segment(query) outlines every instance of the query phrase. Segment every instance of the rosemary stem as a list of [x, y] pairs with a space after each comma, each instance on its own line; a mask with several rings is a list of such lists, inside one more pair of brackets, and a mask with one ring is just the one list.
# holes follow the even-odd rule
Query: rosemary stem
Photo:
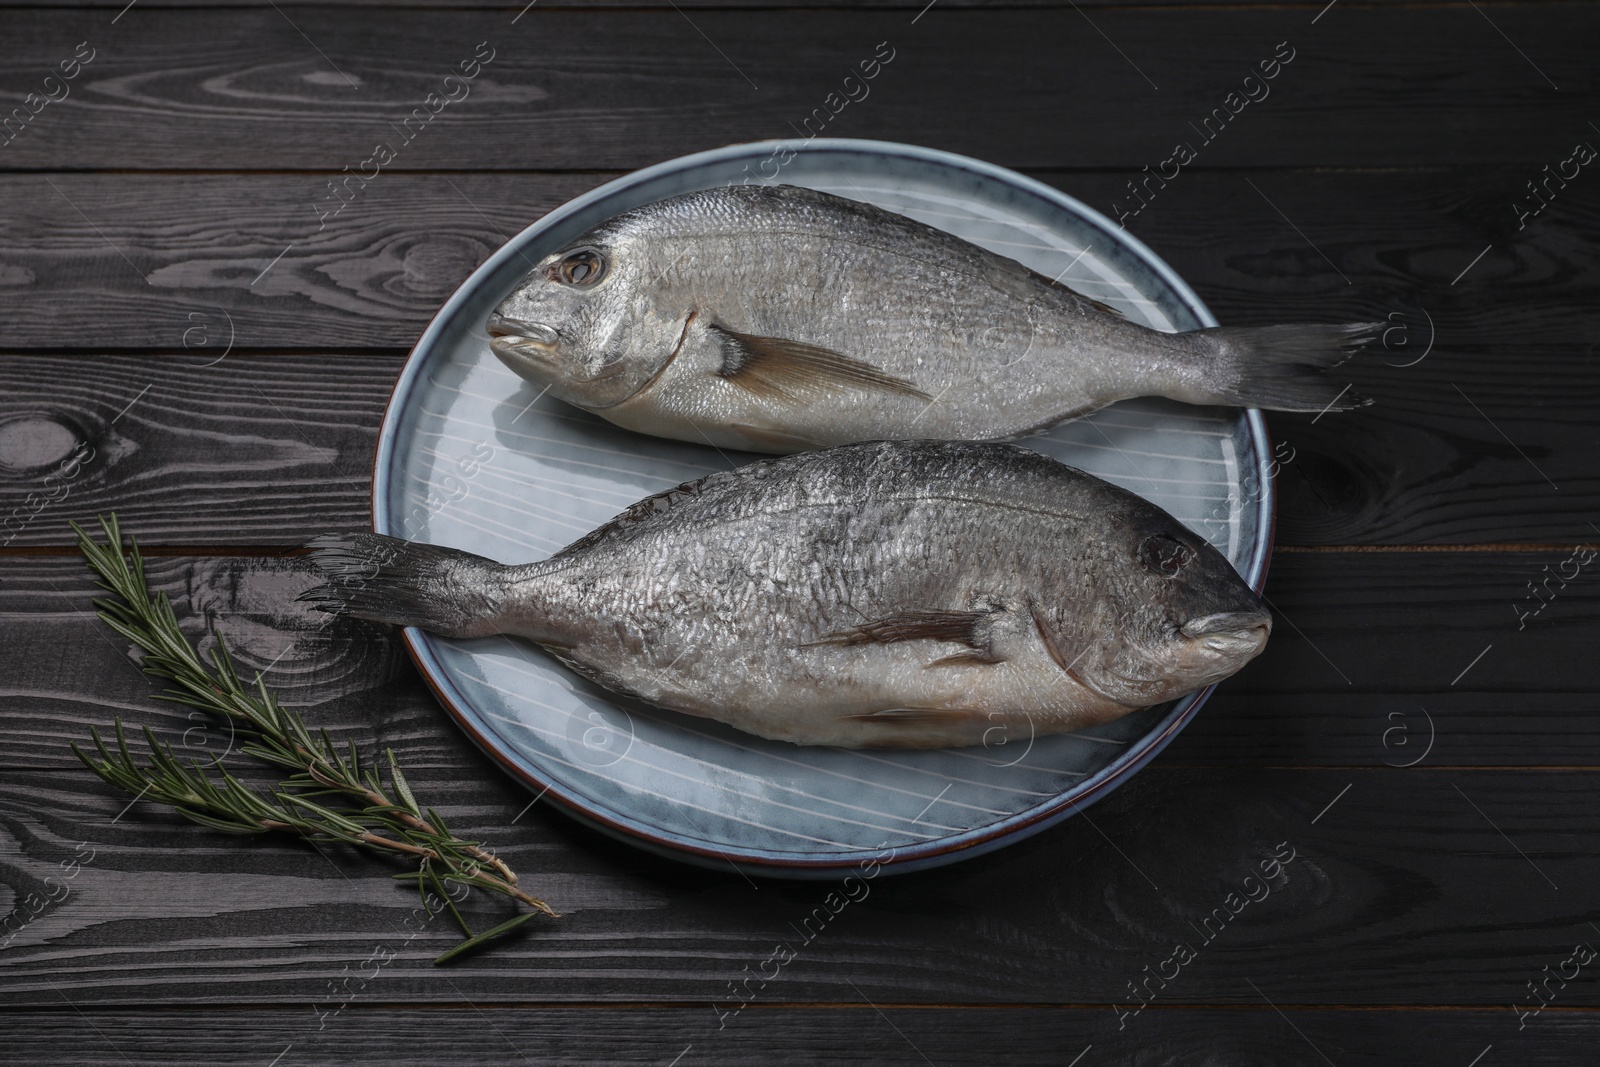
[[[146, 726], [142, 732], [149, 751], [147, 765], [136, 760], [120, 719], [115, 721], [114, 746], [91, 728], [96, 757], [72, 745], [79, 758], [105, 782], [145, 800], [167, 804], [189, 819], [213, 829], [242, 835], [274, 830], [312, 840], [334, 840], [418, 860], [415, 878], [426, 905], [426, 879], [441, 889], [447, 879], [505, 896], [543, 914], [555, 916], [550, 906], [517, 887], [517, 875], [494, 852], [452, 834], [435, 810], [419, 806], [392, 750], [387, 750], [388, 775], [377, 761], [365, 764], [353, 743], [341, 751], [325, 729], [314, 733], [297, 714], [279, 704], [257, 672], [253, 686], [242, 681], [222, 637], [205, 658], [181, 629], [166, 594], [150, 592], [136, 541], [125, 551], [115, 515], [99, 521], [108, 544], [97, 543], [74, 523], [81, 551], [111, 598], [95, 601], [100, 619], [144, 652], [143, 670], [174, 685], [162, 697], [240, 723], [253, 735], [241, 751], [295, 773], [276, 790], [262, 793], [234, 776], [220, 763], [184, 762]], [[451, 908], [468, 939], [436, 959], [436, 964], [502, 936], [534, 916], [525, 911], [476, 936], [451, 903]]]
[[378, 848], [415, 855], [433, 861], [439, 861], [441, 857], [437, 852], [431, 849], [380, 836], [369, 831], [358, 834], [358, 839]]

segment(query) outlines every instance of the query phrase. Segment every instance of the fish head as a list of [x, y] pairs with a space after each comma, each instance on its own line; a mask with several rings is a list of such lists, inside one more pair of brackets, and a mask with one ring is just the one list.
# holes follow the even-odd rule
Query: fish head
[[646, 386], [670, 359], [683, 332], [683, 316], [660, 313], [646, 294], [650, 265], [639, 238], [601, 228], [542, 258], [487, 320], [491, 351], [514, 372], [563, 400], [591, 411], [619, 404]]
[[1072, 668], [1078, 678], [1103, 696], [1128, 707], [1144, 707], [1170, 700], [1230, 677], [1264, 649], [1273, 621], [1263, 601], [1218, 550], [1153, 504], [1148, 511], [1104, 543], [1107, 555], [1096, 568], [1103, 577], [1088, 615], [1089, 629], [1079, 635], [1083, 662]]

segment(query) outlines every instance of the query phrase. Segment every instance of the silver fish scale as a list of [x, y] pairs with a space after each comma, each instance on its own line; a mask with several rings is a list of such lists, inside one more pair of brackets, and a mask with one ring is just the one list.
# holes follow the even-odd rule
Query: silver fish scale
[[[795, 417], [782, 402], [756, 402], [735, 388], [707, 391], [703, 365], [720, 357], [711, 326], [757, 335], [795, 339], [856, 358], [915, 385], [929, 399], [868, 389], [828, 391], [825, 411], [808, 402], [804, 421], [838, 427], [813, 442], [821, 445], [858, 439], [857, 427], [890, 418], [942, 439], [982, 439], [1019, 435], [1066, 417], [1062, 396], [1081, 396], [1083, 412], [1138, 391], [1130, 382], [1168, 374], [1172, 347], [1183, 343], [1138, 327], [1004, 259], [934, 228], [865, 204], [794, 188], [737, 187], [696, 192], [618, 216], [591, 235], [613, 249], [613, 292], [573, 311], [575, 325], [562, 326], [594, 361], [599, 347], [619, 355], [636, 371], [657, 364], [676, 345], [681, 354], [649, 392], [606, 409], [606, 417], [653, 433], [660, 418], [695, 423], [669, 435], [748, 448], [750, 441], [722, 429], [730, 422], [780, 429]], [[772, 278], [772, 285], [750, 285], [750, 278]], [[685, 317], [692, 308], [698, 317], [685, 329]]]
[[1160, 396], [1193, 404], [1243, 404], [1310, 412], [1364, 404], [1321, 372], [1381, 333], [1381, 324], [1290, 324], [1167, 332], [1147, 328], [1002, 256], [915, 220], [828, 193], [790, 186], [750, 186], [688, 192], [617, 216], [548, 255], [498, 307], [488, 326], [495, 354], [524, 377], [624, 428], [676, 439], [782, 453], [876, 439], [998, 440], [1020, 437], [1132, 397]]
[[[859, 445], [746, 466], [645, 501], [544, 563], [515, 568], [504, 628], [560, 649], [564, 659], [609, 686], [659, 705], [717, 718], [760, 735], [814, 744], [970, 745], [997, 722], [1033, 722], [1042, 733], [1085, 725], [1127, 713], [1086, 687], [1061, 661], [1100, 642], [1106, 655], [1086, 657], [1080, 675], [1102, 660], [1127, 668], [1193, 611], [1215, 610], [1241, 583], [1223, 558], [1205, 546], [1220, 568], [1197, 588], [1153, 578], [1137, 562], [1137, 544], [1152, 531], [1182, 530], [1173, 519], [1138, 497], [1020, 447], [962, 443], [911, 442]], [[968, 612], [983, 623], [981, 639], [864, 640], [859, 628], [921, 612]], [[937, 661], [974, 652], [998, 658], [995, 663]], [[1171, 663], [1143, 663], [1150, 674], [1171, 673]]]

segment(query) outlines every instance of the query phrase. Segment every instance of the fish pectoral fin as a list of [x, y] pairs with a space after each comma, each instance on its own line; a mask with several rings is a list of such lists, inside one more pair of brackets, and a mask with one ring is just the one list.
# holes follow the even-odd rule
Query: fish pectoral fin
[[729, 425], [729, 429], [745, 438], [753, 448], [763, 451], [786, 453], [815, 450], [826, 446], [821, 443], [802, 436], [770, 428], [743, 423], [734, 423]]
[[788, 339], [745, 334], [712, 324], [710, 328], [722, 341], [722, 364], [717, 373], [720, 377], [761, 397], [791, 399], [815, 389], [839, 390], [871, 389], [929, 400], [929, 395], [907, 380], [887, 373], [872, 365], [829, 349]]
[[989, 665], [1004, 662], [1005, 657], [1000, 655], [990, 648], [979, 648], [940, 658], [927, 664], [928, 667], [984, 665]]
[[913, 610], [900, 612], [864, 622], [842, 633], [831, 634], [811, 644], [836, 644], [849, 646], [873, 643], [883, 644], [916, 640], [948, 641], [966, 644], [973, 649], [988, 653], [988, 643], [977, 630], [989, 617], [990, 613], [982, 611], [934, 610]]
[[850, 721], [876, 723], [895, 726], [914, 727], [920, 726], [935, 727], [947, 727], [980, 720], [984, 717], [979, 710], [967, 708], [900, 707], [892, 707], [842, 717]]

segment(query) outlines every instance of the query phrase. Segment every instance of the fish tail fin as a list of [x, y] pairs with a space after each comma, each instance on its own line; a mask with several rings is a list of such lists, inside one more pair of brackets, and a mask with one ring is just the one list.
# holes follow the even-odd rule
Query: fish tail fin
[[451, 548], [414, 542], [373, 533], [319, 535], [306, 544], [310, 560], [326, 581], [297, 598], [326, 613], [404, 626], [416, 626], [447, 637], [468, 638], [500, 633], [507, 567], [486, 558]]
[[1200, 357], [1203, 385], [1197, 388], [1185, 382], [1182, 399], [1198, 403], [1304, 412], [1345, 411], [1369, 405], [1371, 400], [1354, 392], [1348, 384], [1325, 374], [1382, 335], [1385, 323], [1294, 324], [1259, 327], [1217, 327], [1190, 332]]

